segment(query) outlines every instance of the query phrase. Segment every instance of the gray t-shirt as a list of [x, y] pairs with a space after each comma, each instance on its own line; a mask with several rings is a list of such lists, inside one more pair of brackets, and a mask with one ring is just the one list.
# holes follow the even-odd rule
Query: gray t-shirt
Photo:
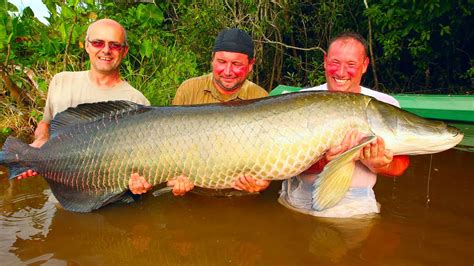
[[74, 107], [83, 103], [90, 103], [103, 101], [122, 100], [126, 100], [145, 105], [150, 105], [150, 104], [143, 94], [134, 88], [128, 83], [124, 81], [117, 85], [109, 88], [97, 88], [90, 80], [89, 75], [89, 71], [81, 71], [79, 72], [62, 72], [55, 75], [51, 81], [49, 86], [47, 99], [45, 107], [43, 120], [49, 123], [56, 114], [65, 110], [70, 107]]

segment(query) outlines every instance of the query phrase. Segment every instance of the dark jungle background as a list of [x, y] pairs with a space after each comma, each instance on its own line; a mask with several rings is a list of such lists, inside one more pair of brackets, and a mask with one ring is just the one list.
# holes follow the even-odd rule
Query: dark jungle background
[[6, 0], [0, 0], [0, 144], [9, 134], [28, 139], [41, 118], [50, 79], [58, 72], [84, 70], [88, 68], [88, 59], [83, 47], [87, 26], [96, 19], [109, 18], [117, 20], [127, 29], [130, 48], [129, 54], [122, 64], [122, 76], [139, 90], [155, 105], [169, 105], [178, 86], [186, 79], [209, 72], [212, 46], [218, 32], [225, 27], [238, 27], [250, 32], [255, 42], [257, 59], [252, 80], [269, 91], [279, 84], [306, 87], [324, 83], [323, 54], [331, 37], [342, 31], [349, 30], [359, 32], [369, 41], [371, 64], [363, 82], [365, 86], [391, 93], [472, 94], [474, 81], [474, 15], [474, 0], [387, 0], [361, 1], [335, 0], [307, 1], [247, 0], [201, 1], [179, 0], [170, 1], [150, 0], [133, 1], [119, 0], [43, 0], [50, 13], [47, 23], [40, 22], [30, 7], [20, 9]]

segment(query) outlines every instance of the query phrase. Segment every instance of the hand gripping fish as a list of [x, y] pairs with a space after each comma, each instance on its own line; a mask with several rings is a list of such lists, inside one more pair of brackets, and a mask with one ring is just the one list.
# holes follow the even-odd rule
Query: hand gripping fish
[[125, 197], [128, 187], [128, 181], [132, 172], [145, 177], [150, 184], [155, 185], [165, 182], [172, 177], [184, 174], [197, 186], [216, 189], [230, 188], [239, 175], [250, 175], [257, 179], [276, 180], [287, 179], [300, 173], [320, 159], [328, 149], [339, 144], [349, 130], [355, 129], [368, 135], [365, 141], [344, 153], [329, 164], [314, 184], [313, 205], [314, 210], [323, 210], [334, 206], [344, 195], [349, 187], [354, 165], [352, 158], [358, 154], [363, 146], [378, 136], [383, 137], [387, 149], [393, 150], [394, 154], [423, 154], [440, 152], [451, 148], [461, 141], [463, 137], [459, 130], [437, 121], [429, 121], [392, 106], [360, 94], [319, 92], [302, 92], [228, 104], [216, 104], [187, 106], [147, 107], [123, 101], [82, 104], [58, 114], [51, 123], [51, 138], [40, 149], [34, 148], [11, 137], [7, 139], [0, 154], [0, 164], [5, 165], [10, 169], [10, 179], [27, 169], [33, 169], [46, 179], [54, 195], [66, 210], [81, 212], [89, 212]]

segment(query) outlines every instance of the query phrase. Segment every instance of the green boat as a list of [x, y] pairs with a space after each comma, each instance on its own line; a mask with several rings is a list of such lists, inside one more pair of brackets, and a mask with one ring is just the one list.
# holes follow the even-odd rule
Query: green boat
[[395, 94], [394, 97], [399, 101], [402, 108], [423, 117], [442, 120], [456, 121], [469, 122], [474, 123], [474, 95], [441, 95], [407, 94]]
[[[474, 151], [474, 95], [442, 95], [420, 94], [392, 94], [399, 101], [401, 108], [415, 114], [425, 118], [441, 120], [445, 121], [450, 124], [457, 127], [462, 130], [465, 136], [459, 147], [464, 150]], [[270, 96], [300, 91], [303, 88], [283, 85], [279, 85], [270, 92]]]

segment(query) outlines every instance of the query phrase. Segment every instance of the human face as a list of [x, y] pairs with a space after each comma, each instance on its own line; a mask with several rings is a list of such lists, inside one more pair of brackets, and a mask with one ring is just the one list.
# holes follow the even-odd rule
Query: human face
[[324, 58], [325, 75], [329, 91], [338, 91], [360, 93], [361, 89], [360, 86], [362, 75], [366, 72], [369, 62], [369, 58], [365, 55], [364, 47], [361, 43], [353, 39], [340, 39], [332, 43], [329, 48], [327, 54]]
[[[120, 49], [110, 49], [111, 43], [125, 44], [125, 33], [122, 27], [117, 22], [103, 21], [99, 21], [92, 25], [89, 29], [86, 44], [86, 50], [89, 55], [91, 64], [91, 71], [92, 71], [104, 74], [115, 74], [119, 73], [119, 67], [122, 60], [128, 52], [128, 46], [124, 46]], [[94, 47], [91, 42], [99, 41], [98, 40], [104, 41], [105, 43], [104, 47]]]
[[253, 67], [254, 59], [249, 60], [248, 56], [245, 54], [233, 52], [219, 51], [215, 53], [212, 62], [213, 82], [215, 87], [222, 93], [226, 94], [230, 94], [234, 93], [239, 90], [247, 78]]

